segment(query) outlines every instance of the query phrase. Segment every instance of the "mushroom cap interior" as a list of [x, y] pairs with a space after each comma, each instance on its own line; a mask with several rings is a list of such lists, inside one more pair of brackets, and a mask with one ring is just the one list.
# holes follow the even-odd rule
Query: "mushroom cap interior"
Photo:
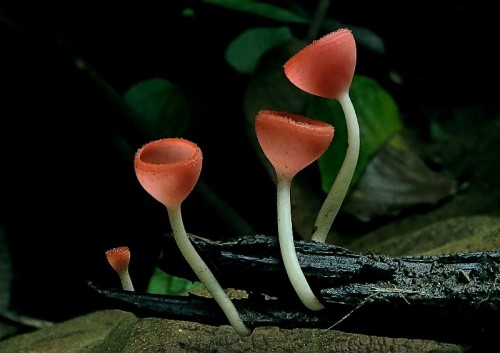
[[201, 172], [202, 164], [202, 153], [200, 148], [194, 143], [188, 140], [179, 138], [166, 138], [147, 143], [135, 153], [134, 166], [137, 178], [144, 189], [152, 196], [167, 207], [174, 207], [179, 206], [192, 191], [198, 180]]
[[294, 114], [271, 110], [261, 110], [257, 115], [255, 122], [255, 129], [258, 140], [266, 156], [274, 167], [278, 176], [287, 178], [291, 180], [295, 174], [320, 157], [326, 150], [329, 146], [333, 138], [334, 132], [334, 128], [328, 123]]

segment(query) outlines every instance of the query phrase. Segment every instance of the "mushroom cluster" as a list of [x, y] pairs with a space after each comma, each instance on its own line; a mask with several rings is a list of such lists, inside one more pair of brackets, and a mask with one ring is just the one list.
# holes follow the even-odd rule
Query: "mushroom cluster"
[[[349, 91], [353, 77], [356, 60], [356, 48], [354, 38], [350, 30], [340, 29], [317, 40], [305, 47], [286, 62], [284, 66], [285, 76], [297, 87], [308, 93], [325, 98], [338, 100], [345, 114], [348, 136], [348, 145], [345, 158], [338, 175], [321, 208], [316, 219], [311, 239], [320, 242], [325, 242], [330, 229], [348, 190], [358, 159], [360, 143], [359, 138], [359, 127], [356, 114], [349, 95]], [[327, 123], [293, 114], [262, 109], [257, 115], [255, 122], [255, 131], [262, 150], [275, 169], [277, 180], [277, 206], [279, 242], [283, 261], [289, 280], [303, 304], [311, 310], [320, 310], [324, 308], [312, 291], [302, 271], [294, 247], [291, 215], [290, 190], [292, 179], [298, 172], [317, 159], [327, 150], [333, 138], [334, 128]]]
[[[330, 124], [296, 114], [273, 110], [259, 110], [255, 120], [255, 132], [261, 148], [275, 170], [277, 185], [277, 222], [280, 248], [284, 266], [292, 286], [302, 303], [311, 310], [322, 310], [324, 306], [313, 293], [303, 273], [295, 250], [291, 214], [290, 190], [292, 181], [297, 173], [318, 159], [329, 147], [334, 135], [334, 128]], [[300, 89], [314, 95], [339, 101], [345, 114], [348, 133], [348, 145], [344, 162], [339, 173], [318, 214], [311, 240], [324, 242], [335, 217], [348, 190], [357, 162], [359, 151], [359, 128], [356, 114], [349, 96], [349, 90], [353, 77], [356, 60], [356, 48], [353, 35], [349, 29], [340, 29], [317, 40], [301, 50], [285, 63], [284, 72], [287, 78]], [[207, 265], [194, 248], [184, 227], [181, 212], [181, 204], [193, 190], [200, 177], [203, 159], [201, 149], [193, 142], [180, 138], [164, 138], [147, 143], [136, 152], [134, 159], [134, 169], [140, 185], [155, 199], [166, 207], [174, 238], [182, 254], [199, 279], [222, 309], [233, 328], [240, 336], [248, 336], [253, 332], [243, 322], [236, 308]], [[120, 247], [106, 251], [108, 262], [119, 275], [124, 290], [134, 290], [128, 271], [130, 253], [128, 247]]]

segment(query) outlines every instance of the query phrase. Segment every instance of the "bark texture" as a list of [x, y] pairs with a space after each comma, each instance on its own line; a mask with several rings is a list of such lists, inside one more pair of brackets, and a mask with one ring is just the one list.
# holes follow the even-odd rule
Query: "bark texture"
[[[191, 235], [193, 242], [212, 269], [224, 288], [243, 290], [249, 294], [247, 298], [234, 301], [246, 325], [251, 327], [276, 326], [283, 328], [333, 328], [347, 332], [393, 337], [417, 338], [467, 344], [489, 339], [500, 332], [500, 252], [459, 253], [439, 256], [418, 256], [392, 257], [374, 254], [358, 254], [337, 246], [315, 242], [297, 241], [296, 248], [301, 266], [313, 290], [326, 307], [323, 311], [313, 312], [306, 309], [298, 300], [289, 282], [280, 257], [278, 239], [264, 235], [238, 237], [227, 241], [212, 241]], [[152, 295], [93, 287], [99, 295], [113, 301], [113, 305], [132, 311], [140, 315], [185, 320], [218, 325], [226, 323], [226, 319], [213, 300], [199, 296], [172, 296]], [[159, 266], [167, 273], [195, 281], [196, 277], [182, 259], [171, 236], [167, 234]]]

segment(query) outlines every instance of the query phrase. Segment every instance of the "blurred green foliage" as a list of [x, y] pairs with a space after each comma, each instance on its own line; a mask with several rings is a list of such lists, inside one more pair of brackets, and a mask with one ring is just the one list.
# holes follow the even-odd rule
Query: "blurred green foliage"
[[[356, 169], [351, 186], [354, 186], [367, 165], [370, 159], [390, 138], [403, 130], [403, 124], [400, 118], [398, 106], [392, 97], [373, 79], [359, 75], [355, 75], [350, 90], [350, 95], [358, 117], [360, 128], [360, 152]], [[343, 162], [343, 158], [347, 144], [347, 136], [345, 120], [340, 105], [337, 101], [314, 98], [309, 106], [308, 112], [310, 116], [329, 122], [335, 127], [335, 136], [330, 147], [318, 161], [321, 173], [322, 187], [325, 192], [329, 191]]]
[[156, 268], [149, 282], [147, 290], [148, 293], [157, 294], [173, 295], [178, 294], [183, 294], [196, 287], [202, 284], [199, 282], [192, 282], [185, 279], [174, 276], [167, 274], [158, 268]]
[[158, 139], [165, 136], [181, 136], [185, 133], [189, 126], [190, 118], [190, 105], [185, 95], [180, 88], [168, 80], [161, 78], [154, 78], [139, 82], [127, 90], [124, 95], [124, 99], [135, 111], [140, 119], [140, 124], [147, 135], [154, 139]]

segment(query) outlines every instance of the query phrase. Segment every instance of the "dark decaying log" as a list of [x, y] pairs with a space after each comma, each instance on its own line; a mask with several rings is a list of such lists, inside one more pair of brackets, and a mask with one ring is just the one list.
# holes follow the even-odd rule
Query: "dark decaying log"
[[[282, 265], [277, 238], [263, 235], [251, 235], [224, 241], [212, 241], [191, 235], [192, 241], [211, 268], [223, 287], [246, 290], [250, 297], [234, 301], [242, 317], [249, 327], [276, 326], [284, 328], [332, 328], [348, 332], [394, 337], [433, 339], [440, 341], [466, 344], [491, 338], [500, 333], [500, 252], [457, 253], [452, 255], [391, 257], [374, 254], [358, 254], [337, 246], [309, 241], [296, 241], [296, 248], [300, 263], [313, 291], [327, 308], [318, 312], [307, 310], [297, 299]], [[227, 324], [225, 317], [212, 299], [195, 296], [162, 296], [95, 288], [99, 294], [111, 300], [113, 304], [143, 315], [195, 321], [214, 325]], [[169, 274], [195, 281], [196, 277], [182, 258], [171, 235], [166, 235], [159, 267]], [[265, 300], [263, 294], [272, 296], [272, 300]]]

